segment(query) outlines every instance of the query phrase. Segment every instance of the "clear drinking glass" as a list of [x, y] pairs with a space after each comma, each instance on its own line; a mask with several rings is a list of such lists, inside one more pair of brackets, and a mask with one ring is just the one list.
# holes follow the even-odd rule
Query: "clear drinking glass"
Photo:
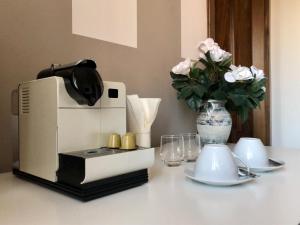
[[178, 166], [182, 163], [184, 155], [183, 146], [183, 137], [180, 135], [164, 135], [162, 136], [161, 137], [160, 150], [160, 154], [161, 158], [165, 165], [170, 166]]
[[184, 156], [184, 160], [187, 162], [195, 162], [199, 154], [199, 152], [201, 148], [200, 140], [200, 136], [194, 133], [188, 133], [184, 134], [180, 134], [183, 138]]

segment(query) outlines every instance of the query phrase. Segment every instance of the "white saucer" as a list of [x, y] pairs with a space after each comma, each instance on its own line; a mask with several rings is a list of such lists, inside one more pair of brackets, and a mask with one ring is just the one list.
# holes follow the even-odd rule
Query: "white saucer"
[[[280, 160], [276, 160], [269, 158], [269, 166], [265, 167], [250, 167], [250, 170], [254, 172], [260, 173], [265, 172], [269, 172], [277, 170], [283, 168], [285, 164], [285, 162]], [[243, 168], [245, 167], [240, 167]]]
[[239, 179], [235, 180], [220, 181], [216, 181], [199, 178], [198, 178], [194, 176], [194, 172], [192, 168], [185, 168], [184, 172], [186, 177], [190, 178], [191, 180], [206, 184], [210, 185], [219, 186], [232, 186], [249, 182], [255, 179], [256, 175], [254, 174], [251, 175], [253, 176], [244, 175], [240, 175], [239, 173]]

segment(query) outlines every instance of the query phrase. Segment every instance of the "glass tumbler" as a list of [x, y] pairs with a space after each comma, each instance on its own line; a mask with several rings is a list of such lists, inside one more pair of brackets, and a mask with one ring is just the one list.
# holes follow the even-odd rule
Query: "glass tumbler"
[[173, 166], [178, 166], [182, 163], [184, 155], [183, 146], [183, 137], [180, 135], [165, 135], [161, 136], [160, 150], [160, 154], [161, 158], [165, 165], [172, 167]]
[[195, 162], [199, 154], [201, 147], [200, 140], [200, 136], [194, 133], [188, 133], [184, 134], [181, 134], [183, 138], [184, 156], [184, 161], [189, 162]]

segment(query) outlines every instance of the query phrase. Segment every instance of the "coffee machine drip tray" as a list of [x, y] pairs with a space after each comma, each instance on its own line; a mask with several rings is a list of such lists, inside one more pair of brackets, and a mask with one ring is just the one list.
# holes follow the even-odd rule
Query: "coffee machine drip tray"
[[80, 185], [74, 186], [60, 182], [52, 182], [48, 180], [23, 172], [18, 169], [14, 169], [13, 172], [16, 176], [25, 180], [33, 182], [50, 189], [64, 194], [82, 201], [88, 201], [105, 196], [126, 190], [132, 188], [136, 187], [148, 182], [148, 176], [147, 169], [144, 169], [112, 177], [88, 183]]
[[94, 149], [61, 153], [58, 154], [59, 162], [59, 168], [56, 172], [57, 183], [28, 173], [18, 169], [14, 169], [13, 173], [19, 177], [42, 185], [74, 197], [83, 201], [87, 201], [107, 195], [122, 191], [134, 187], [141, 185], [148, 182], [148, 174], [147, 169], [153, 165], [154, 161], [154, 148], [145, 148], [128, 151], [104, 148], [97, 148], [99, 149]]
[[86, 150], [63, 153], [59, 153], [59, 168], [56, 173], [57, 181], [65, 183], [74, 186], [80, 185], [98, 180], [107, 178], [140, 170], [151, 167], [154, 162], [154, 148], [137, 149], [129, 151], [104, 148], [100, 148], [98, 149]]

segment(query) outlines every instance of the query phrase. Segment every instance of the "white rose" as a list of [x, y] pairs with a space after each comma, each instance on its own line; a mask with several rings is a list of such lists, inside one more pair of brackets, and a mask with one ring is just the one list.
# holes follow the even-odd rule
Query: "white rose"
[[225, 51], [218, 46], [216, 47], [211, 50], [210, 51], [210, 56], [213, 61], [218, 62], [222, 61], [229, 58], [231, 55], [231, 54]]
[[206, 59], [205, 54], [208, 52], [210, 52], [210, 57], [211, 57], [213, 61], [218, 62], [222, 61], [225, 59], [229, 58], [231, 55], [231, 54], [227, 52], [220, 48], [218, 44], [211, 38], [208, 38], [204, 41], [200, 42], [199, 46], [198, 44], [198, 49], [200, 52], [200, 58], [202, 58]]
[[237, 67], [232, 65], [230, 68], [233, 70], [226, 73], [225, 72], [224, 79], [228, 82], [233, 83], [237, 81], [240, 81], [252, 79], [254, 78], [249, 68], [247, 67], [243, 67], [241, 66]]
[[192, 66], [192, 63], [190, 59], [189, 58], [185, 60], [186, 61], [181, 62], [177, 65], [172, 68], [172, 72], [175, 74], [177, 74], [188, 75]]
[[264, 85], [261, 89], [265, 92], [266, 92], [266, 87]]
[[231, 70], [230, 72], [226, 72], [224, 75], [224, 79], [228, 82], [230, 83], [234, 83], [236, 80], [234, 76], [233, 77], [233, 73]]
[[235, 72], [235, 73], [236, 80], [247, 80], [252, 79], [254, 78], [249, 68], [247, 67], [239, 67]]
[[223, 56], [223, 60], [227, 59], [232, 56], [232, 54], [228, 52], [224, 51], [222, 58]]
[[264, 78], [265, 76], [264, 72], [263, 71], [263, 70], [258, 69], [254, 66], [250, 66], [252, 67], [250, 68], [252, 73], [258, 81], [259, 80], [260, 80]]
[[216, 47], [218, 47], [218, 44], [215, 42], [214, 41], [212, 38], [207, 38], [207, 39], [199, 43], [197, 47], [200, 52], [204, 54], [213, 49]]
[[237, 69], [238, 67], [232, 64], [231, 66], [230, 64], [230, 69], [233, 71]]

